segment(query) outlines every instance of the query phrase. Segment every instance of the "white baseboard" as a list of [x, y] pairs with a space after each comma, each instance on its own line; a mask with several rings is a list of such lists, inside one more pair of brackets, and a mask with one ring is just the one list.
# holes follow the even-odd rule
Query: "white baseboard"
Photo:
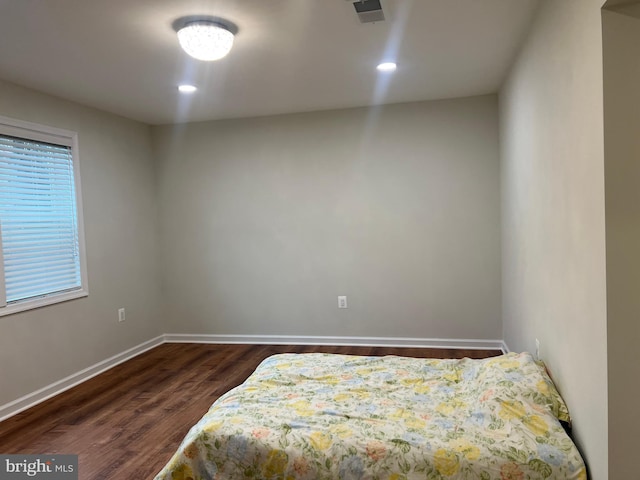
[[0, 421], [4, 420], [40, 403], [98, 375], [109, 369], [161, 344], [165, 342], [164, 336], [159, 336], [136, 346], [91, 366], [31, 393], [6, 404], [0, 406]]
[[145, 342], [22, 397], [0, 406], [0, 422], [65, 391], [111, 368], [164, 343], [199, 343], [224, 344], [304, 345], [357, 346], [403, 347], [463, 349], [494, 349], [506, 353], [510, 351], [503, 340], [411, 338], [399, 337], [368, 337], [312, 336], [244, 335], [173, 334], [165, 334]]
[[505, 341], [501, 341], [501, 349], [504, 354], [510, 353], [511, 351]]
[[440, 348], [459, 349], [493, 349], [502, 351], [504, 343], [500, 340], [455, 339], [410, 338], [400, 337], [369, 337], [315, 336], [259, 335], [220, 335], [198, 334], [164, 334], [165, 341], [169, 343], [201, 343], [224, 344], [253, 344], [276, 345], [320, 345], [343, 346], [369, 346], [392, 347]]

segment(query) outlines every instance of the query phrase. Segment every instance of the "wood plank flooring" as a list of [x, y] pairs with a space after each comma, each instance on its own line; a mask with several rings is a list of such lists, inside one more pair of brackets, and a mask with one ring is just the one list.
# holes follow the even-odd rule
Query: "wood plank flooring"
[[273, 354], [289, 352], [298, 353], [321, 352], [362, 355], [397, 355], [434, 358], [481, 358], [501, 354], [495, 350], [463, 350], [375, 347], [287, 346], [182, 344], [163, 344], [45, 402], [0, 423], [0, 454], [79, 454], [79, 478], [83, 480], [124, 479], [151, 480], [169, 459], [190, 427], [202, 416], [219, 396], [243, 382], [263, 359]]

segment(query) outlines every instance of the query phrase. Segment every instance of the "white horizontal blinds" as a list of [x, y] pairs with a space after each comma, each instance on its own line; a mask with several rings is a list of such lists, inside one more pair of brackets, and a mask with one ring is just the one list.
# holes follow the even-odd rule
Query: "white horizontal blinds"
[[7, 303], [81, 288], [81, 281], [75, 189], [73, 173], [73, 153], [69, 146], [36, 141], [4, 135], [0, 135], [0, 214]]

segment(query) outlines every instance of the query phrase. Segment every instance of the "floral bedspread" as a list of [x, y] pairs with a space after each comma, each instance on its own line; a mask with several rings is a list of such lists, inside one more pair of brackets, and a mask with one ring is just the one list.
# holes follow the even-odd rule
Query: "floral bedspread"
[[579, 453], [559, 422], [568, 419], [566, 407], [544, 369], [528, 353], [512, 354], [481, 360], [441, 360], [398, 357], [371, 357], [325, 354], [279, 354], [266, 359], [244, 383], [219, 398], [201, 420], [192, 428], [171, 460], [157, 476], [156, 480], [246, 479], [372, 479], [587, 480], [586, 469]]

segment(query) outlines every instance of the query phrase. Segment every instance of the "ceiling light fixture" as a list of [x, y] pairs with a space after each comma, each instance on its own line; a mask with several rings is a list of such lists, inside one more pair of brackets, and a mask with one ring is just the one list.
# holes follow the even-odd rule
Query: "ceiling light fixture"
[[227, 55], [232, 48], [234, 37], [238, 30], [236, 26], [230, 22], [216, 17], [190, 16], [180, 18], [173, 23], [173, 27], [177, 34], [181, 46], [185, 52], [194, 58], [205, 61], [212, 61], [220, 59]]
[[376, 67], [378, 71], [385, 72], [391, 72], [395, 71], [397, 67], [396, 63], [390, 62], [385, 62], [380, 64]]
[[194, 93], [196, 90], [197, 92], [197, 87], [193, 85], [186, 84], [182, 84], [178, 86], [178, 90], [182, 93]]

